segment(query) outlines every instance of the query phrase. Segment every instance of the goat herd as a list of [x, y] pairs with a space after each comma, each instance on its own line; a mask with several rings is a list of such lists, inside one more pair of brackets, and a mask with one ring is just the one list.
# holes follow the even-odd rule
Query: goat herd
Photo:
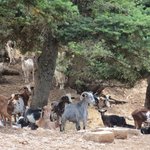
[[[150, 134], [150, 128], [148, 124], [150, 120], [150, 111], [144, 108], [138, 109], [132, 112], [131, 114], [134, 120], [135, 126], [126, 123], [125, 117], [116, 115], [105, 115], [106, 110], [107, 112], [107, 107], [110, 106], [109, 97], [104, 95], [101, 95], [100, 97], [96, 95], [91, 92], [83, 92], [80, 96], [80, 100], [75, 103], [71, 100], [75, 98], [70, 96], [72, 95], [66, 95], [62, 96], [59, 100], [51, 102], [51, 106], [45, 106], [42, 108], [35, 109], [31, 109], [29, 106], [29, 101], [32, 96], [32, 95], [34, 88], [29, 85], [24, 87], [19, 91], [22, 93], [12, 94], [10, 97], [6, 97], [2, 95], [0, 95], [0, 117], [1, 125], [6, 126], [9, 122], [11, 127], [13, 123], [14, 124], [21, 128], [29, 126], [33, 131], [39, 127], [51, 129], [55, 129], [59, 127], [61, 132], [65, 130], [65, 126], [67, 121], [73, 122], [75, 124], [76, 130], [80, 130], [81, 128], [80, 122], [81, 123], [82, 121], [83, 125], [83, 129], [87, 129], [86, 128], [88, 117], [88, 107], [91, 103], [94, 107], [100, 113], [101, 117], [102, 120], [105, 127], [114, 127], [116, 126], [128, 128], [133, 128], [140, 129], [142, 134]], [[101, 105], [99, 102], [103, 100], [105, 105]], [[13, 122], [12, 120], [12, 116], [14, 117]]]
[[[16, 93], [11, 95], [10, 97], [6, 97], [0, 94], [0, 117], [1, 125], [5, 126], [9, 124], [6, 122], [9, 122], [11, 127], [14, 122], [17, 126], [24, 127], [29, 127], [33, 130], [39, 127], [47, 128], [52, 129], [60, 128], [60, 131], [65, 131], [65, 126], [67, 121], [73, 122], [75, 125], [77, 131], [81, 129], [80, 123], [83, 122], [83, 129], [87, 129], [86, 128], [88, 117], [88, 105], [93, 104], [100, 114], [102, 120], [105, 127], [113, 127], [118, 126], [128, 128], [133, 128], [140, 129], [142, 134], [150, 134], [150, 128], [149, 124], [150, 120], [150, 110], [145, 108], [137, 109], [131, 113], [134, 121], [134, 126], [126, 123], [125, 117], [116, 115], [104, 115], [107, 110], [106, 108], [110, 107], [110, 101], [109, 96], [105, 95], [101, 95], [99, 96], [90, 92], [84, 91], [86, 92], [81, 93], [80, 97], [79, 102], [75, 103], [72, 102], [73, 97], [69, 95], [64, 95], [57, 101], [52, 102], [50, 107], [46, 106], [42, 108], [34, 109], [34, 110], [29, 107], [30, 106], [29, 102], [30, 98], [34, 92], [34, 88], [29, 85], [19, 89], [20, 93]], [[33, 59], [29, 59], [25, 60], [23, 56], [21, 59], [22, 65], [22, 69], [24, 73], [25, 83], [29, 83], [29, 74], [32, 70], [33, 78], [34, 82], [34, 63]], [[5, 47], [8, 53], [10, 59], [10, 63], [15, 63], [14, 54], [10, 52], [12, 52], [15, 45], [12, 41], [8, 41]], [[62, 77], [64, 75], [59, 75], [59, 79], [57, 84], [60, 84], [60, 89], [64, 89], [64, 83], [65, 77], [63, 80]], [[103, 96], [103, 106], [101, 103]], [[12, 116], [15, 117], [12, 122]]]

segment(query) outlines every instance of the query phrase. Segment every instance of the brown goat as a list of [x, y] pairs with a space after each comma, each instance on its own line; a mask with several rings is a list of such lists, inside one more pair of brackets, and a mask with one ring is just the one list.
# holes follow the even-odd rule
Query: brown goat
[[11, 98], [6, 97], [2, 95], [0, 95], [0, 114], [2, 118], [3, 120], [4, 118], [4, 126], [6, 126], [6, 119], [7, 117], [10, 122], [10, 126], [12, 126], [11, 116], [12, 115], [8, 114], [7, 108], [8, 108], [9, 101]]
[[57, 129], [55, 128], [59, 127], [59, 121], [51, 122], [50, 120], [50, 116], [51, 110], [46, 106], [43, 107], [43, 112], [40, 119], [37, 121], [36, 120], [36, 124], [39, 128], [40, 127], [47, 129]]
[[14, 120], [16, 123], [16, 118], [17, 114], [19, 116], [23, 115], [24, 111], [25, 111], [25, 107], [29, 105], [28, 104], [29, 98], [32, 92], [33, 88], [34, 87], [28, 86], [24, 86], [24, 87], [19, 90], [20, 91], [24, 91], [21, 94], [19, 93], [12, 94], [10, 99], [8, 102], [8, 104], [7, 111], [10, 116], [14, 115]]
[[142, 123], [143, 123], [149, 120], [150, 118], [150, 110], [149, 110], [145, 108], [139, 108], [141, 109], [137, 109], [132, 112], [132, 114], [131, 114], [134, 120], [135, 128], [137, 129], [141, 129], [142, 125]]
[[[32, 94], [33, 87], [29, 87], [25, 86], [19, 90], [24, 92], [19, 95], [22, 97], [22, 98], [24, 102], [25, 107], [30, 105], [27, 103], [29, 103], [29, 99]], [[29, 90], [29, 88], [30, 88], [30, 89]]]

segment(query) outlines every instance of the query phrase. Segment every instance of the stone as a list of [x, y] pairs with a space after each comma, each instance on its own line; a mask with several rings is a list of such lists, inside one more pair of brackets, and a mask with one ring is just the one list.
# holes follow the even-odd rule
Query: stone
[[90, 132], [84, 133], [86, 134], [82, 137], [85, 139], [89, 141], [92, 141], [102, 143], [112, 143], [114, 140], [114, 133], [109, 131], [99, 131], [97, 132]]

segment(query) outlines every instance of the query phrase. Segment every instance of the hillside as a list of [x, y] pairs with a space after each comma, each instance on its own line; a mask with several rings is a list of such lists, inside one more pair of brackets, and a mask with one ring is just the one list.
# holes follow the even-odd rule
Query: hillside
[[[95, 142], [85, 141], [83, 138], [84, 133], [76, 131], [74, 126], [72, 123], [68, 123], [66, 129], [65, 133], [60, 133], [59, 130], [53, 131], [41, 129], [35, 130], [37, 131], [32, 131], [28, 128], [20, 129], [0, 128], [0, 137], [1, 141], [0, 144], [0, 148], [4, 150], [11, 150], [28, 149], [26, 150], [35, 149], [49, 150], [51, 149], [56, 150], [60, 149], [62, 150], [71, 149], [76, 150], [85, 149], [89, 150], [93, 149], [98, 150], [102, 148], [104, 150], [108, 149], [110, 150], [117, 149], [115, 150], [130, 149], [135, 150], [139, 149], [142, 150], [146, 150], [150, 149], [149, 141], [150, 135], [144, 135], [132, 136], [125, 140], [115, 140], [113, 143], [109, 144], [93, 143]], [[131, 112], [137, 108], [140, 108], [144, 103], [145, 95], [147, 84], [146, 79], [138, 81], [134, 87], [130, 89], [122, 88], [106, 88], [104, 91], [105, 94], [109, 94], [113, 98], [120, 100], [124, 100], [129, 103], [122, 105], [113, 105], [108, 109], [108, 114], [117, 114], [126, 116], [132, 119]], [[8, 96], [13, 93], [18, 91], [24, 84], [23, 79], [21, 75], [17, 76], [5, 76], [8, 82], [0, 85], [0, 94]], [[93, 107], [90, 107], [89, 110], [88, 129], [86, 130], [94, 129], [97, 127], [104, 127], [101, 120], [100, 115]], [[49, 101], [57, 100], [60, 96], [66, 93], [72, 93], [77, 99], [79, 95], [76, 94], [75, 90], [68, 88], [64, 90], [53, 89], [50, 93]], [[127, 120], [128, 123], [133, 124], [133, 120]]]

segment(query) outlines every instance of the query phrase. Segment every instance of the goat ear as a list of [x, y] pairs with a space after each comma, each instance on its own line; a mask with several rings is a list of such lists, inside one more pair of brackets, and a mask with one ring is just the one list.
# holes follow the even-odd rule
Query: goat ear
[[101, 110], [99, 108], [98, 111], [99, 112], [101, 113]]
[[106, 112], [108, 110], [106, 109], [103, 111]]

